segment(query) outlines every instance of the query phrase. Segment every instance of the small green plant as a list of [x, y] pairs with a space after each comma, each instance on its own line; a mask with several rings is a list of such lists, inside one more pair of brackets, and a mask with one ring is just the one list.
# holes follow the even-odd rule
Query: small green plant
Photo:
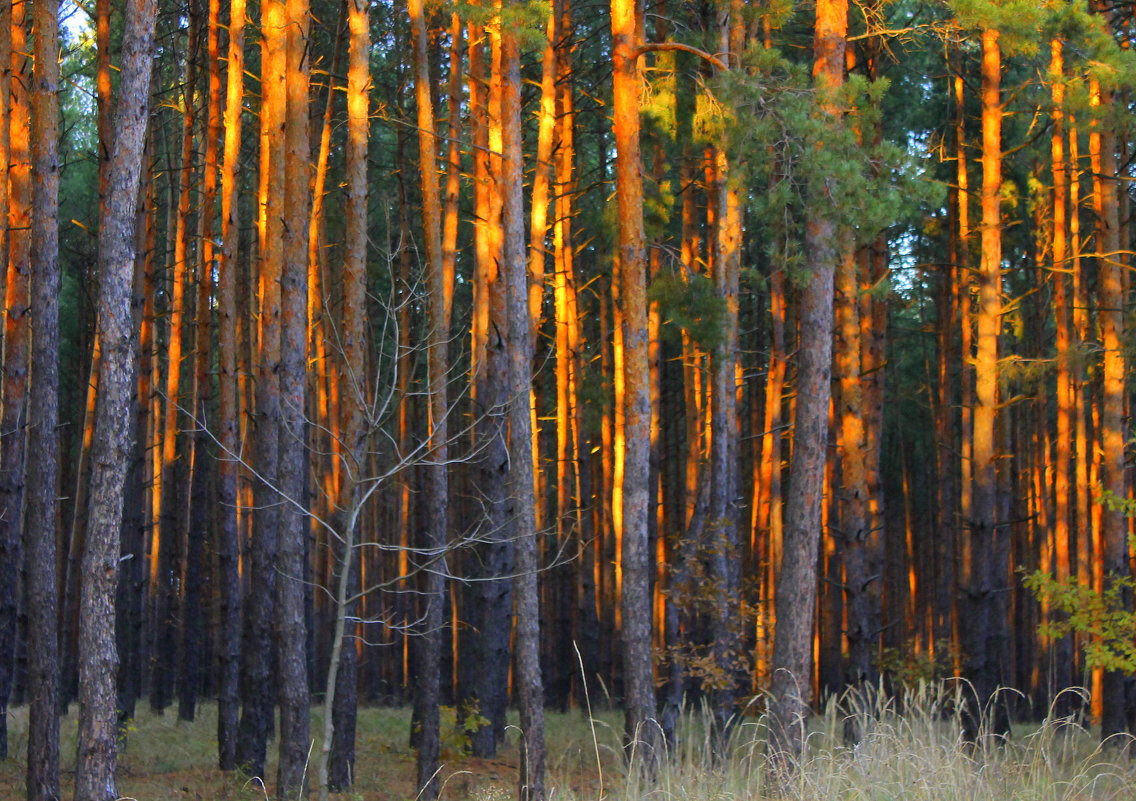
[[955, 656], [948, 640], [936, 641], [933, 652], [916, 653], [908, 648], [891, 647], [883, 649], [876, 664], [881, 673], [889, 677], [900, 687], [913, 688], [923, 683], [936, 682], [952, 675]]
[[477, 699], [468, 699], [463, 702], [460, 710], [454, 706], [440, 706], [441, 726], [441, 747], [444, 754], [450, 756], [466, 754], [470, 751], [472, 735], [484, 728], [492, 725], [490, 720], [481, 715]]
[[[1059, 638], [1075, 633], [1089, 635], [1083, 646], [1087, 667], [1136, 674], [1136, 615], [1130, 600], [1136, 592], [1136, 581], [1130, 576], [1111, 576], [1102, 590], [1080, 584], [1074, 576], [1060, 581], [1045, 571], [1039, 570], [1024, 577], [1024, 585], [1042, 602], [1065, 616], [1044, 622], [1038, 628], [1040, 635]], [[1096, 501], [1129, 517], [1136, 516], [1136, 503], [1104, 491]], [[1129, 551], [1136, 547], [1136, 539], [1129, 537]]]

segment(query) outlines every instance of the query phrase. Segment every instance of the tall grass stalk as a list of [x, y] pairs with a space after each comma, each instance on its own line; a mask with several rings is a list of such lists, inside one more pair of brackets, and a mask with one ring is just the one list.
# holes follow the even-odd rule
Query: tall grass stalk
[[[1040, 724], [1019, 725], [1012, 739], [983, 735], [976, 744], [964, 741], [961, 711], [965, 686], [956, 683], [923, 684], [893, 696], [876, 691], [854, 692], [830, 701], [811, 723], [805, 751], [788, 775], [771, 780], [768, 729], [762, 717], [745, 717], [736, 727], [725, 754], [718, 753], [706, 709], [687, 710], [682, 719], [677, 743], [652, 780], [633, 770], [606, 797], [612, 801], [754, 801], [1126, 801], [1136, 796], [1136, 768], [1124, 748], [1102, 747], [1093, 735], [1071, 718], [1048, 718]], [[559, 798], [583, 800], [591, 796], [559, 793]], [[849, 730], [860, 735], [854, 745], [846, 742]]]

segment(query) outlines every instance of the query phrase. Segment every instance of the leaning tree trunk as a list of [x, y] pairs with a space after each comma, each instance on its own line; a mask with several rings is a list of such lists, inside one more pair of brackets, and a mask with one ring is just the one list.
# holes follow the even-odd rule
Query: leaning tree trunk
[[108, 189], [101, 208], [98, 245], [100, 278], [99, 315], [102, 350], [91, 481], [88, 530], [82, 561], [79, 674], [80, 705], [76, 789], [76, 801], [112, 801], [117, 798], [115, 776], [117, 745], [115, 673], [117, 662], [114, 607], [125, 476], [131, 448], [131, 390], [134, 352], [131, 299], [134, 265], [134, 224], [148, 111], [156, 6], [154, 0], [129, 0], [125, 12], [119, 92], [114, 124], [115, 138], [108, 170]]

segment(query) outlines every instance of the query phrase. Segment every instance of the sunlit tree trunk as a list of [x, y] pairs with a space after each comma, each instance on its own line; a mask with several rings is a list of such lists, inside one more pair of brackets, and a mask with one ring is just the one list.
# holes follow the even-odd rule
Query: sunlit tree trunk
[[[1125, 467], [1126, 422], [1125, 417], [1125, 359], [1124, 348], [1126, 303], [1122, 276], [1126, 263], [1120, 232], [1119, 205], [1117, 195], [1116, 132], [1106, 123], [1101, 123], [1090, 135], [1090, 149], [1094, 164], [1094, 208], [1097, 212], [1098, 292], [1098, 318], [1102, 351], [1100, 430], [1101, 462], [1099, 480], [1101, 489], [1115, 500], [1127, 498]], [[1130, 575], [1127, 538], [1127, 523], [1122, 510], [1106, 501], [1102, 508], [1099, 556], [1106, 586]], [[1105, 739], [1126, 730], [1125, 677], [1119, 670], [1103, 672], [1101, 734]], [[1100, 110], [1110, 110], [1114, 102], [1112, 92], [1094, 83], [1090, 89]]]
[[275, 693], [272, 669], [273, 640], [272, 633], [278, 576], [278, 540], [282, 509], [277, 490], [281, 417], [281, 285], [283, 258], [285, 156], [283, 139], [286, 103], [285, 10], [283, 0], [269, 0], [262, 5], [261, 78], [259, 208], [260, 221], [259, 278], [259, 321], [255, 359], [255, 481], [254, 486], [255, 524], [251, 544], [241, 652], [242, 713], [238, 731], [237, 762], [248, 775], [263, 776]]
[[[973, 500], [973, 457], [974, 377], [970, 366], [974, 344], [972, 287], [974, 283], [971, 242], [969, 163], [966, 135], [965, 80], [960, 67], [953, 77], [953, 90], [955, 110], [955, 146], [957, 197], [957, 221], [960, 261], [955, 276], [954, 297], [959, 313], [960, 349], [962, 364], [960, 371], [959, 500], [958, 521], [953, 529], [960, 538], [958, 547], [951, 555], [951, 559], [964, 558], [968, 545], [964, 539], [972, 518]], [[963, 649], [959, 617], [960, 605], [954, 585], [946, 588], [952, 599], [949, 626], [956, 653], [961, 653]], [[960, 588], [965, 580], [965, 565], [959, 561], [959, 574], [955, 579]]]
[[[41, 0], [33, 6], [34, 56], [31, 90], [31, 146], [33, 202], [30, 237], [34, 244], [30, 260], [31, 356], [32, 371], [28, 407], [28, 434], [35, 446], [28, 449], [26, 460], [27, 501], [25, 534], [28, 653], [29, 729], [26, 796], [31, 801], [44, 801], [59, 797], [59, 683], [56, 554], [56, 536], [58, 519], [59, 321], [60, 270], [58, 209], [59, 201], [59, 3], [55, 0]], [[24, 436], [18, 428], [15, 437]]]
[[339, 661], [332, 658], [327, 684], [329, 698], [325, 698], [325, 726], [322, 750], [331, 764], [321, 767], [326, 773], [320, 780], [321, 798], [326, 799], [327, 790], [341, 791], [352, 785], [354, 777], [358, 669], [356, 663], [356, 601], [349, 599], [361, 584], [359, 572], [362, 567], [356, 547], [361, 484], [366, 466], [367, 409], [368, 399], [366, 374], [362, 368], [366, 361], [367, 218], [368, 204], [367, 163], [369, 132], [370, 48], [370, 21], [367, 3], [362, 0], [348, 0], [349, 48], [347, 94], [348, 134], [346, 161], [347, 196], [342, 289], [342, 321], [340, 333], [342, 367], [340, 373], [342, 451], [346, 460], [339, 500], [340, 535], [344, 538], [338, 554], [336, 629], [333, 646], [340, 649]]
[[[186, 610], [200, 608], [208, 569], [207, 542], [210, 538], [210, 510], [212, 459], [209, 450], [210, 439], [207, 427], [212, 411], [212, 312], [216, 245], [214, 237], [218, 174], [218, 144], [221, 136], [220, 15], [219, 0], [208, 0], [206, 28], [206, 78], [207, 84], [202, 189], [197, 238], [199, 245], [195, 266], [196, 293], [193, 324], [194, 338], [193, 343], [192, 436], [188, 438], [186, 459], [191, 470], [187, 560], [183, 568], [183, 605]], [[203, 663], [201, 650], [205, 641], [207, 621], [200, 615], [182, 614], [179, 689], [179, 720], [191, 720], [195, 717], [197, 698], [210, 665]]]
[[279, 478], [283, 504], [280, 514], [276, 615], [277, 668], [279, 675], [279, 753], [276, 794], [281, 799], [304, 797], [309, 749], [309, 698], [305, 601], [308, 524], [306, 501], [307, 459], [306, 380], [308, 345], [308, 239], [311, 203], [310, 168], [308, 32], [309, 28], [309, 0], [287, 0], [284, 36], [286, 102], [283, 157], [285, 165], [281, 289], [280, 376], [281, 413]]
[[182, 118], [181, 158], [178, 169], [178, 195], [173, 249], [166, 345], [167, 359], [162, 430], [161, 510], [159, 521], [161, 542], [158, 578], [158, 632], [153, 666], [151, 704], [155, 712], [162, 712], [172, 700], [175, 678], [180, 672], [177, 644], [183, 584], [181, 580], [189, 548], [187, 483], [190, 479], [188, 447], [178, 447], [182, 438], [179, 423], [182, 403], [182, 364], [186, 335], [186, 295], [190, 288], [191, 192], [194, 179], [194, 152], [197, 114], [195, 109], [200, 21], [197, 3], [190, 3]]
[[506, 341], [509, 330], [504, 279], [499, 269], [502, 248], [501, 229], [500, 156], [501, 151], [499, 37], [486, 49], [490, 33], [480, 26], [470, 26], [470, 100], [474, 169], [474, 300], [472, 337], [474, 438], [481, 453], [476, 464], [479, 504], [485, 533], [479, 546], [480, 553], [468, 570], [478, 579], [466, 594], [472, 608], [467, 617], [474, 625], [462, 633], [462, 667], [470, 671], [464, 697], [476, 701], [480, 714], [491, 723], [470, 735], [473, 755], [484, 758], [493, 756], [504, 735], [506, 721], [512, 605], [512, 581], [505, 577], [513, 571], [514, 553], [512, 530], [506, 506], [510, 466], [506, 437], [506, 410], [509, 369]]
[[217, 581], [220, 599], [220, 621], [218, 705], [218, 764], [223, 771], [237, 768], [237, 733], [239, 709], [240, 623], [239, 531], [238, 526], [238, 454], [240, 450], [240, 435], [237, 372], [237, 301], [239, 232], [238, 179], [242, 124], [245, 0], [231, 0], [230, 9], [221, 187], [221, 254], [218, 270], [219, 429], [218, 438], [221, 451], [218, 466]]
[[115, 138], [107, 174], [107, 190], [100, 213], [99, 238], [100, 293], [99, 298], [100, 337], [103, 344], [96, 422], [97, 438], [94, 443], [87, 541], [84, 548], [80, 612], [79, 696], [80, 704], [75, 798], [79, 801], [112, 801], [117, 798], [115, 775], [117, 748], [115, 673], [117, 658], [114, 636], [114, 603], [126, 468], [130, 455], [130, 400], [134, 355], [131, 303], [134, 263], [134, 228], [145, 131], [148, 117], [151, 65], [156, 9], [153, 0], [131, 0], [126, 4], [118, 100], [114, 117]]
[[878, 625], [878, 609], [873, 609], [869, 585], [883, 579], [870, 572], [867, 551], [871, 529], [867, 506], [868, 496], [866, 454], [865, 408], [862, 387], [861, 351], [862, 347], [856, 257], [847, 238], [843, 244], [843, 254], [836, 271], [836, 367], [840, 389], [836, 423], [841, 428], [840, 447], [841, 485], [839, 492], [839, 535], [843, 542], [847, 612], [847, 633], [849, 648], [845, 679], [850, 686], [873, 682], [875, 670], [875, 643]]
[[[998, 538], [1008, 536], [1008, 531], [999, 528], [996, 413], [998, 402], [998, 365], [999, 339], [1002, 323], [1002, 255], [1000, 197], [1002, 177], [1001, 131], [1003, 114], [1000, 95], [1001, 61], [998, 31], [982, 30], [982, 198], [981, 256], [978, 274], [978, 300], [976, 312], [975, 405], [973, 416], [973, 506], [968, 524], [968, 542], [963, 565], [963, 582], [967, 589], [968, 607], [963, 646], [966, 654], [966, 673], [972, 682], [978, 702], [965, 719], [968, 737], [978, 736], [978, 710], [984, 708], [1000, 682], [1001, 657], [1005, 643], [1005, 621], [998, 620], [996, 593], [1004, 591], [1005, 565], [995, 564]], [[997, 732], [1004, 731], [1008, 724], [1001, 704], [992, 706], [993, 718], [986, 722]]]
[[[783, 753], [776, 766], [786, 771], [803, 749], [812, 688], [812, 636], [816, 594], [817, 545], [820, 536], [831, 388], [834, 273], [838, 259], [836, 223], [816, 211], [811, 211], [805, 225], [805, 259], [810, 275], [801, 298], [796, 411], [789, 491], [786, 501], [784, 543], [775, 603], [777, 618], [774, 643], [770, 710], [776, 747]], [[848, 13], [846, 0], [821, 0], [817, 5], [814, 45], [814, 81], [824, 96], [822, 108], [834, 125], [841, 116], [835, 95], [843, 83]]]
[[[4, 655], [0, 660], [0, 760], [8, 757], [8, 737], [7, 710], [14, 679], [18, 568], [21, 558], [18, 551], [20, 543], [16, 541], [14, 553], [9, 530], [0, 536], [0, 597], [0, 650]], [[10, 119], [13, 66], [11, 45], [13, 17], [11, 3], [0, 7], [0, 268], [5, 274], [5, 288], [8, 265], [10, 221], [9, 217]]]
[[619, 224], [618, 250], [622, 336], [616, 347], [621, 348], [623, 381], [622, 492], [621, 604], [625, 723], [624, 737], [639, 761], [652, 761], [659, 756], [654, 689], [647, 538], [651, 489], [649, 484], [650, 410], [647, 347], [646, 248], [644, 232], [640, 146], [638, 46], [639, 38], [635, 4], [629, 0], [611, 0], [611, 18], [613, 42], [613, 126], [616, 149], [616, 189]]
[[[1070, 575], [1071, 555], [1071, 477], [1073, 442], [1074, 389], [1070, 365], [1071, 328], [1069, 290], [1068, 230], [1067, 213], [1069, 197], [1069, 181], [1065, 153], [1065, 123], [1064, 104], [1065, 86], [1063, 40], [1054, 38], [1050, 43], [1050, 75], [1053, 104], [1053, 127], [1050, 144], [1053, 180], [1051, 241], [1053, 268], [1052, 276], [1056, 363], [1056, 431], [1053, 473], [1054, 523], [1053, 536], [1053, 565], [1058, 582], [1067, 581]], [[1074, 684], [1073, 636], [1065, 636], [1055, 643], [1054, 668], [1049, 692], [1058, 693]], [[1073, 697], [1071, 693], [1058, 695], [1058, 714], [1068, 714]]]
[[[23, 474], [24, 424], [28, 350], [27, 308], [29, 303], [27, 275], [30, 268], [31, 167], [28, 137], [30, 125], [29, 96], [31, 61], [27, 54], [27, 4], [7, 5], [0, 12], [0, 59], [0, 81], [4, 113], [0, 120], [3, 163], [0, 167], [0, 194], [3, 198], [3, 237], [0, 266], [5, 272], [4, 324], [3, 431], [12, 432], [0, 439], [0, 714], [0, 753], [8, 757], [7, 708], [14, 681], [19, 596], [19, 570], [22, 559], [22, 534], [21, 519]], [[35, 788], [38, 794], [57, 792], [58, 778], [51, 784]]]
[[525, 257], [521, 112], [521, 78], [519, 46], [513, 33], [501, 32], [501, 89], [503, 232], [502, 261], [508, 308], [509, 407], [510, 503], [515, 527], [516, 571], [514, 586], [516, 613], [514, 686], [520, 708], [522, 741], [519, 792], [520, 801], [543, 801], [545, 794], [544, 693], [540, 660], [540, 602], [538, 590], [538, 558], [533, 466], [531, 400], [533, 335], [530, 318], [528, 270]]
[[416, 719], [420, 728], [417, 743], [417, 772], [419, 792], [425, 801], [432, 801], [441, 789], [436, 770], [440, 749], [439, 732], [439, 709], [441, 669], [442, 625], [445, 597], [445, 584], [439, 560], [443, 560], [447, 537], [448, 479], [447, 455], [448, 449], [447, 347], [449, 322], [446, 316], [446, 278], [443, 267], [441, 229], [441, 206], [437, 175], [436, 138], [433, 103], [431, 97], [426, 20], [422, 0], [408, 0], [413, 46], [413, 61], [419, 148], [419, 169], [423, 201], [423, 221], [428, 301], [427, 363], [428, 426], [430, 464], [426, 467], [424, 552], [422, 557], [429, 565], [422, 578], [422, 633], [417, 656]]
[[[738, 540], [737, 500], [738, 490], [738, 430], [736, 388], [736, 373], [738, 353], [738, 295], [742, 245], [742, 190], [733, 174], [733, 161], [722, 146], [715, 149], [715, 208], [717, 256], [712, 263], [712, 277], [715, 295], [723, 305], [725, 313], [719, 337], [711, 351], [710, 442], [707, 478], [711, 481], [708, 511], [709, 519], [705, 537], [716, 595], [713, 609], [714, 631], [712, 650], [719, 675], [713, 694], [713, 711], [720, 734], [725, 736], [727, 723], [733, 712], [743, 658], [740, 606], [740, 552]], [[742, 42], [736, 40], [744, 29], [740, 3], [734, 2], [727, 13], [723, 11], [719, 24], [719, 52], [724, 54], [727, 62], [741, 59]]]

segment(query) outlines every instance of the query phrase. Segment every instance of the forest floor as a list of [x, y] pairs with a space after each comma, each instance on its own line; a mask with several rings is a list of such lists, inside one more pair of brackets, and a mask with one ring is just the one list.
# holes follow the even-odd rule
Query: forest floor
[[[216, 769], [216, 705], [201, 704], [193, 722], [177, 721], [176, 705], [161, 716], [145, 709], [132, 724], [120, 755], [117, 788], [122, 798], [143, 801], [262, 801], [269, 796], [260, 780]], [[347, 792], [331, 796], [344, 801], [412, 801], [415, 796], [415, 755], [408, 743], [410, 708], [375, 707], [359, 709], [355, 785]], [[518, 755], [515, 727], [509, 731], [509, 743], [500, 749], [498, 758], [486, 760], [463, 755], [462, 735], [453, 730], [453, 709], [443, 709], [443, 722], [451, 724], [443, 741], [442, 798], [457, 801], [502, 801], [515, 797]], [[554, 797], [600, 798], [597, 750], [586, 717], [581, 713], [548, 714], [549, 770], [558, 791]], [[21, 801], [25, 798], [26, 706], [10, 711], [10, 758], [0, 762], [0, 801]], [[73, 710], [62, 722], [62, 794], [65, 799], [73, 794], [77, 721]], [[596, 719], [599, 740], [615, 742], [622, 715], [602, 712]], [[620, 770], [614, 749], [600, 744], [599, 753], [605, 772], [614, 777]], [[275, 775], [275, 747], [270, 741], [266, 773], [270, 791]], [[322, 727], [320, 711], [315, 710], [312, 722], [313, 737]], [[310, 771], [315, 774], [315, 754]]]
[[[844, 709], [832, 704], [811, 725], [809, 753], [791, 779], [771, 787], [764, 764], [762, 726], [747, 717], [735, 732], [727, 760], [715, 759], [698, 714], [689, 718], [679, 745], [648, 788], [627, 775], [620, 751], [621, 713], [601, 711], [590, 721], [581, 711], [547, 715], [549, 801], [952, 801], [1132, 801], [1136, 795], [1136, 761], [1133, 748], [1101, 747], [1092, 731], [1066, 721], [1016, 725], [1010, 741], [993, 738], [976, 747], [961, 742], [958, 723], [943, 695], [931, 693], [896, 704], [893, 699]], [[262, 801], [272, 796], [259, 780], [222, 772], [215, 768], [215, 705], [206, 704], [193, 722], [179, 722], [173, 709], [163, 716], [144, 711], [130, 730], [120, 761], [118, 790], [122, 798], [143, 801]], [[340, 801], [414, 801], [414, 752], [408, 745], [409, 709], [368, 708], [360, 709], [355, 786], [334, 798]], [[451, 801], [504, 801], [515, 798], [518, 753], [515, 726], [498, 759], [484, 760], [463, 756], [461, 737], [453, 731], [453, 710], [442, 710], [450, 732], [443, 745], [442, 798]], [[10, 712], [10, 759], [0, 762], [0, 801], [24, 799], [26, 707]], [[73, 795], [76, 723], [73, 712], [63, 723], [63, 798]], [[863, 736], [853, 747], [844, 744], [845, 724], [851, 714]], [[270, 743], [268, 777], [275, 773], [273, 747]], [[314, 712], [312, 732], [319, 731], [319, 714]]]

